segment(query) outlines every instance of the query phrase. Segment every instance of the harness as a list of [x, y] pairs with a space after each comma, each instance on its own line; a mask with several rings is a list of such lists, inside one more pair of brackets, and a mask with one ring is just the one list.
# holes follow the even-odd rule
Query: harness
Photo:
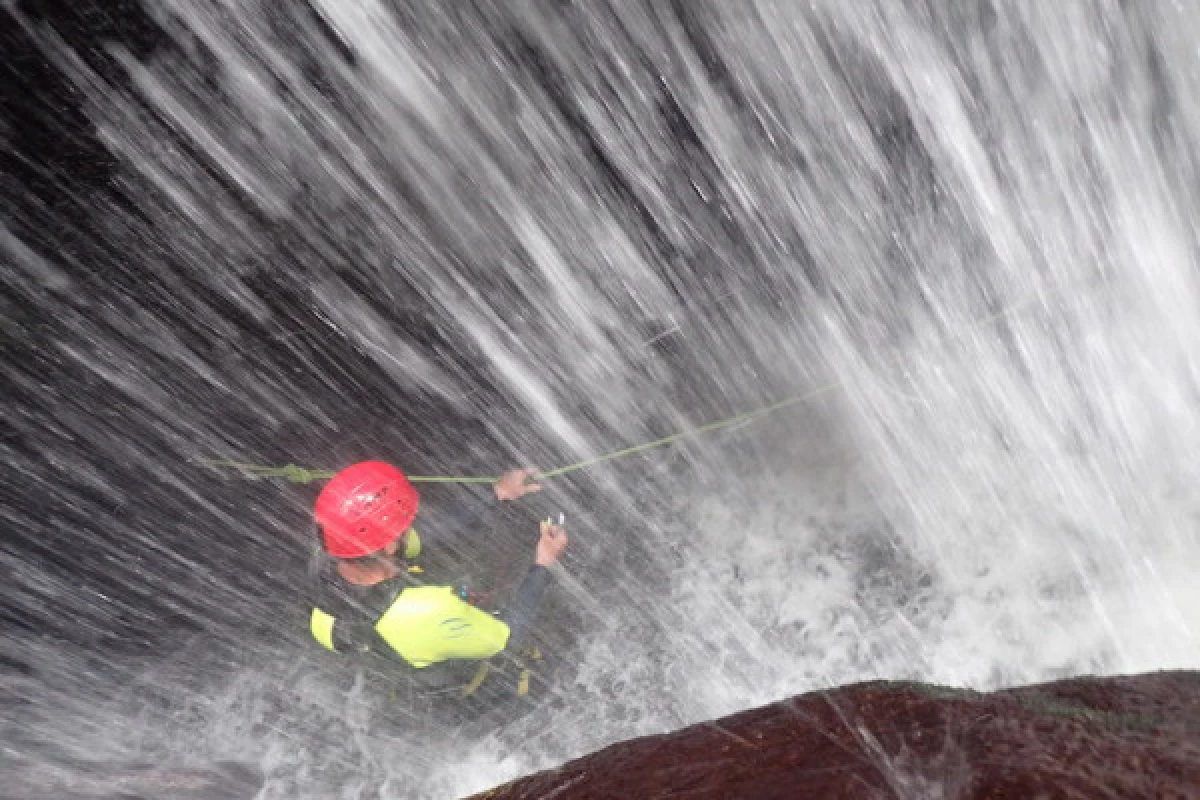
[[[453, 659], [479, 660], [490, 658], [503, 650], [507, 644], [510, 629], [504, 622], [466, 602], [467, 590], [444, 586], [427, 586], [414, 576], [421, 568], [412, 565], [404, 576], [410, 585], [401, 590], [386, 609], [375, 620], [373, 630], [392, 650], [411, 666], [418, 669]], [[323, 647], [336, 652], [333, 633], [337, 618], [320, 608], [314, 606], [310, 620], [310, 632]], [[414, 530], [406, 538], [404, 556], [407, 561], [420, 555], [420, 539]]]
[[[417, 576], [425, 570], [411, 563], [401, 577], [407, 584], [375, 620], [371, 630], [409, 666], [418, 670], [452, 660], [467, 660], [480, 662], [473, 678], [458, 691], [462, 698], [472, 697], [493, 672], [506, 673], [505, 664], [510, 661], [516, 669], [515, 693], [520, 697], [528, 693], [531, 674], [526, 662], [539, 661], [542, 655], [535, 647], [518, 657], [511, 653], [496, 663], [494, 657], [505, 651], [511, 630], [503, 621], [474, 605], [477, 596], [466, 587], [436, 586], [425, 585]], [[332, 652], [338, 652], [334, 638], [335, 616], [314, 605], [310, 619], [310, 631], [318, 643]], [[416, 531], [410, 529], [405, 542], [404, 559], [410, 563], [420, 555], [421, 543]]]

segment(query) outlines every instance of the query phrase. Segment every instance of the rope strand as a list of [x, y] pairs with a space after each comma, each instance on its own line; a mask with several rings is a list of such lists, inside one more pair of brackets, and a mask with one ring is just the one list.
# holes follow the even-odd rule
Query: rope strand
[[[629, 447], [536, 474], [533, 478], [539, 480], [557, 477], [598, 464], [725, 428], [741, 422], [749, 421], [839, 388], [841, 384], [830, 384], [823, 387], [692, 429], [680, 432], [652, 441]], [[234, 461], [199, 457], [193, 460], [206, 466], [236, 469], [253, 478], [283, 478], [298, 485], [332, 478], [336, 471], [303, 468], [293, 464], [281, 466], [257, 465]], [[412, 483], [494, 484], [498, 478], [490, 476], [407, 476]]]
[[[843, 388], [842, 383], [833, 383], [808, 392], [792, 396], [768, 405], [652, 441], [625, 448], [539, 473], [533, 479], [540, 480], [556, 477], [612, 460], [670, 444], [684, 439], [698, 436], [758, 418], [833, 390]], [[308, 469], [292, 464], [281, 466], [256, 465], [233, 461], [196, 457], [193, 461], [207, 466], [237, 469], [252, 478], [283, 478], [297, 484], [306, 484], [331, 478], [336, 473], [330, 470]], [[976, 330], [995, 323], [1037, 302], [1081, 287], [1077, 284], [1038, 292], [1025, 299], [980, 319], [967, 328]], [[412, 483], [494, 484], [498, 479], [491, 476], [407, 476]], [[1086, 285], [1083, 290], [1096, 289], [1096, 285]]]

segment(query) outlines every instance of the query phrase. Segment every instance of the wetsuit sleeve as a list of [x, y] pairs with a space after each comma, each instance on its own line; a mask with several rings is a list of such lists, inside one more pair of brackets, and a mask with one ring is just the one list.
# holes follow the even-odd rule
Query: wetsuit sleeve
[[332, 632], [332, 640], [335, 651], [339, 653], [356, 652], [369, 652], [373, 637], [373, 626], [371, 621], [348, 621], [336, 620], [333, 625]]
[[361, 652], [371, 649], [374, 643], [373, 625], [381, 607], [385, 608], [394, 587], [383, 585], [372, 587], [353, 587], [341, 584], [336, 577], [333, 565], [329, 563], [319, 576], [315, 591], [316, 597], [310, 619], [310, 630], [317, 642], [328, 649], [338, 653]]
[[447, 534], [454, 536], [470, 528], [477, 526], [481, 519], [490, 512], [499, 508], [501, 502], [489, 488], [482, 496], [478, 494], [466, 493], [451, 506], [443, 512], [442, 525]]
[[545, 567], [535, 564], [528, 570], [509, 607], [501, 616], [509, 626], [511, 632], [508, 644], [509, 648], [519, 647], [523, 643], [529, 627], [535, 617], [546, 587], [550, 581], [550, 571]]

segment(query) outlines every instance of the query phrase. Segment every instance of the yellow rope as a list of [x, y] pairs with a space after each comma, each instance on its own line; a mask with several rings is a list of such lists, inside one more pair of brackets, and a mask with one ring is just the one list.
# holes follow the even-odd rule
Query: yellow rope
[[[840, 384], [831, 384], [820, 388], [689, 430], [680, 432], [649, 442], [633, 446], [539, 473], [534, 477], [539, 480], [559, 476], [598, 464], [725, 428], [741, 422], [749, 421], [773, 412], [810, 399], [820, 394], [840, 388]], [[195, 458], [195, 462], [210, 466], [236, 469], [254, 478], [284, 478], [294, 483], [305, 484], [331, 478], [336, 471], [307, 469], [293, 464], [281, 466], [258, 465], [219, 459]], [[489, 476], [411, 476], [407, 478], [413, 483], [495, 483], [497, 478]]]
[[[539, 473], [534, 479], [552, 478], [612, 460], [708, 433], [748, 421], [811, 399], [817, 396], [842, 387], [842, 383], [834, 383], [777, 402], [692, 429]], [[196, 462], [209, 466], [236, 469], [253, 478], [283, 478], [295, 483], [304, 484], [331, 478], [335, 471], [309, 469], [290, 464], [283, 466], [256, 465], [218, 459], [196, 458]], [[994, 323], [1048, 296], [1063, 293], [1072, 287], [1065, 287], [1045, 294], [1039, 293], [979, 320], [971, 328], [978, 329]], [[414, 483], [494, 484], [497, 478], [491, 476], [407, 476]]]

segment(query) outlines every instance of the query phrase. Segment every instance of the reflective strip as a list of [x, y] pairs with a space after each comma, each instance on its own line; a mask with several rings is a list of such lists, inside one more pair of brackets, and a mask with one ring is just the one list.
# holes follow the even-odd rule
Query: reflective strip
[[421, 541], [415, 529], [411, 528], [406, 533], [404, 559], [411, 559], [415, 558], [420, 554], [421, 548]]
[[336, 618], [319, 609], [314, 608], [311, 615], [310, 628], [312, 634], [319, 643], [330, 650], [336, 652], [333, 640], [333, 630]]
[[460, 696], [464, 698], [472, 696], [479, 688], [487, 677], [490, 671], [490, 664], [486, 661], [482, 661], [471, 681], [461, 689]]

